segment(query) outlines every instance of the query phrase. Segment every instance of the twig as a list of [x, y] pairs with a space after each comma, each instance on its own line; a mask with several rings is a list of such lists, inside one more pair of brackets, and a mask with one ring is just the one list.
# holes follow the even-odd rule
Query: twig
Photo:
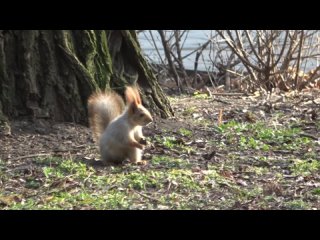
[[7, 173], [11, 173], [9, 172], [20, 170], [20, 171], [23, 170], [30, 170], [32, 167], [29, 165], [23, 165], [21, 166], [22, 165], [18, 166], [12, 169], [8, 169], [7, 172]]
[[146, 195], [137, 191], [133, 190], [134, 192], [142, 196], [143, 197], [148, 198], [150, 200], [158, 202], [162, 202], [160, 200]]
[[317, 141], [319, 139], [317, 137], [310, 134], [304, 133], [303, 133], [298, 134], [302, 137], [307, 137], [313, 139]]
[[213, 98], [214, 101], [223, 103], [224, 104], [229, 104], [229, 105], [232, 103], [225, 101], [224, 101], [220, 99]]
[[234, 71], [227, 69], [226, 68], [226, 72], [228, 72], [241, 77], [245, 77], [244, 76], [243, 74], [240, 74]]
[[212, 95], [223, 96], [244, 96], [242, 95], [249, 96], [253, 96], [253, 94], [243, 93], [212, 93]]
[[78, 151], [77, 147], [78, 148], [80, 148], [84, 147], [84, 145], [80, 145], [78, 146], [77, 146], [73, 149], [64, 149], [66, 150], [62, 149], [52, 150], [52, 152], [46, 153], [41, 153], [33, 154], [22, 156], [20, 156], [16, 158], [11, 159], [7, 158], [7, 160], [14, 161], [26, 158], [30, 158], [34, 157], [45, 156], [54, 155], [60, 152], [69, 152]]
[[315, 105], [319, 106], [320, 104], [319, 104], [313, 100], [312, 101]]
[[[10, 161], [14, 161], [26, 158], [36, 157], [43, 156], [47, 156], [53, 154], [51, 153], [39, 153], [37, 154], [33, 154], [22, 156], [16, 158], [10, 159]], [[7, 160], [9, 160], [8, 157]]]
[[286, 150], [273, 150], [274, 153], [285, 154], [292, 154], [293, 152], [294, 151]]
[[218, 121], [218, 125], [219, 127], [222, 123], [223, 117], [223, 109], [220, 109], [219, 112]]
[[[76, 148], [82, 148], [88, 146], [88, 144], [84, 144], [80, 145], [74, 147]], [[92, 145], [94, 145], [93, 143]]]
[[87, 175], [89, 176], [85, 178], [83, 182], [83, 184], [85, 184], [89, 178], [90, 178], [93, 173], [91, 172]]

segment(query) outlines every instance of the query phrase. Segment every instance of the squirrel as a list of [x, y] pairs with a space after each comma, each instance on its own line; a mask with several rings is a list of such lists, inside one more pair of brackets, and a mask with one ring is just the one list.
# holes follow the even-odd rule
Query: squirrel
[[89, 125], [93, 134], [94, 141], [99, 144], [101, 159], [104, 164], [119, 164], [128, 159], [133, 163], [144, 163], [141, 159], [144, 147], [147, 143], [142, 132], [142, 127], [152, 122], [153, 119], [150, 113], [142, 104], [140, 95], [136, 86], [127, 86], [125, 92], [126, 106], [121, 96], [112, 90], [108, 90], [104, 92], [97, 92], [92, 94], [88, 99], [88, 107]]

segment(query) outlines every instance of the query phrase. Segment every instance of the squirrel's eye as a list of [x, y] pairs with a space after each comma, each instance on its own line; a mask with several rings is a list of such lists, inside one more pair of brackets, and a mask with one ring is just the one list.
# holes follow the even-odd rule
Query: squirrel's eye
[[143, 117], [144, 115], [144, 113], [140, 113], [140, 117]]

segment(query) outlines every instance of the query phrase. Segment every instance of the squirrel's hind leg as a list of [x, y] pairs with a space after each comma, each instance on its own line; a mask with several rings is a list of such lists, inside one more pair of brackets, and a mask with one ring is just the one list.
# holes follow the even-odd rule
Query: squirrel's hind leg
[[146, 165], [147, 162], [143, 160], [142, 161], [142, 157], [143, 151], [141, 149], [137, 148], [131, 148], [129, 152], [128, 157], [130, 161], [130, 162], [141, 165]]

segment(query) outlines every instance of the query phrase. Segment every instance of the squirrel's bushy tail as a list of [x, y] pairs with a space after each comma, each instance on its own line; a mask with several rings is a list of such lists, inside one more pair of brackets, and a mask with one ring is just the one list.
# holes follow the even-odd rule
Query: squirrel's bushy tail
[[125, 105], [123, 100], [120, 95], [115, 92], [110, 90], [103, 92], [97, 92], [91, 95], [88, 100], [88, 108], [89, 124], [92, 131], [94, 141], [99, 142], [101, 135], [112, 120], [118, 116], [124, 111]]

